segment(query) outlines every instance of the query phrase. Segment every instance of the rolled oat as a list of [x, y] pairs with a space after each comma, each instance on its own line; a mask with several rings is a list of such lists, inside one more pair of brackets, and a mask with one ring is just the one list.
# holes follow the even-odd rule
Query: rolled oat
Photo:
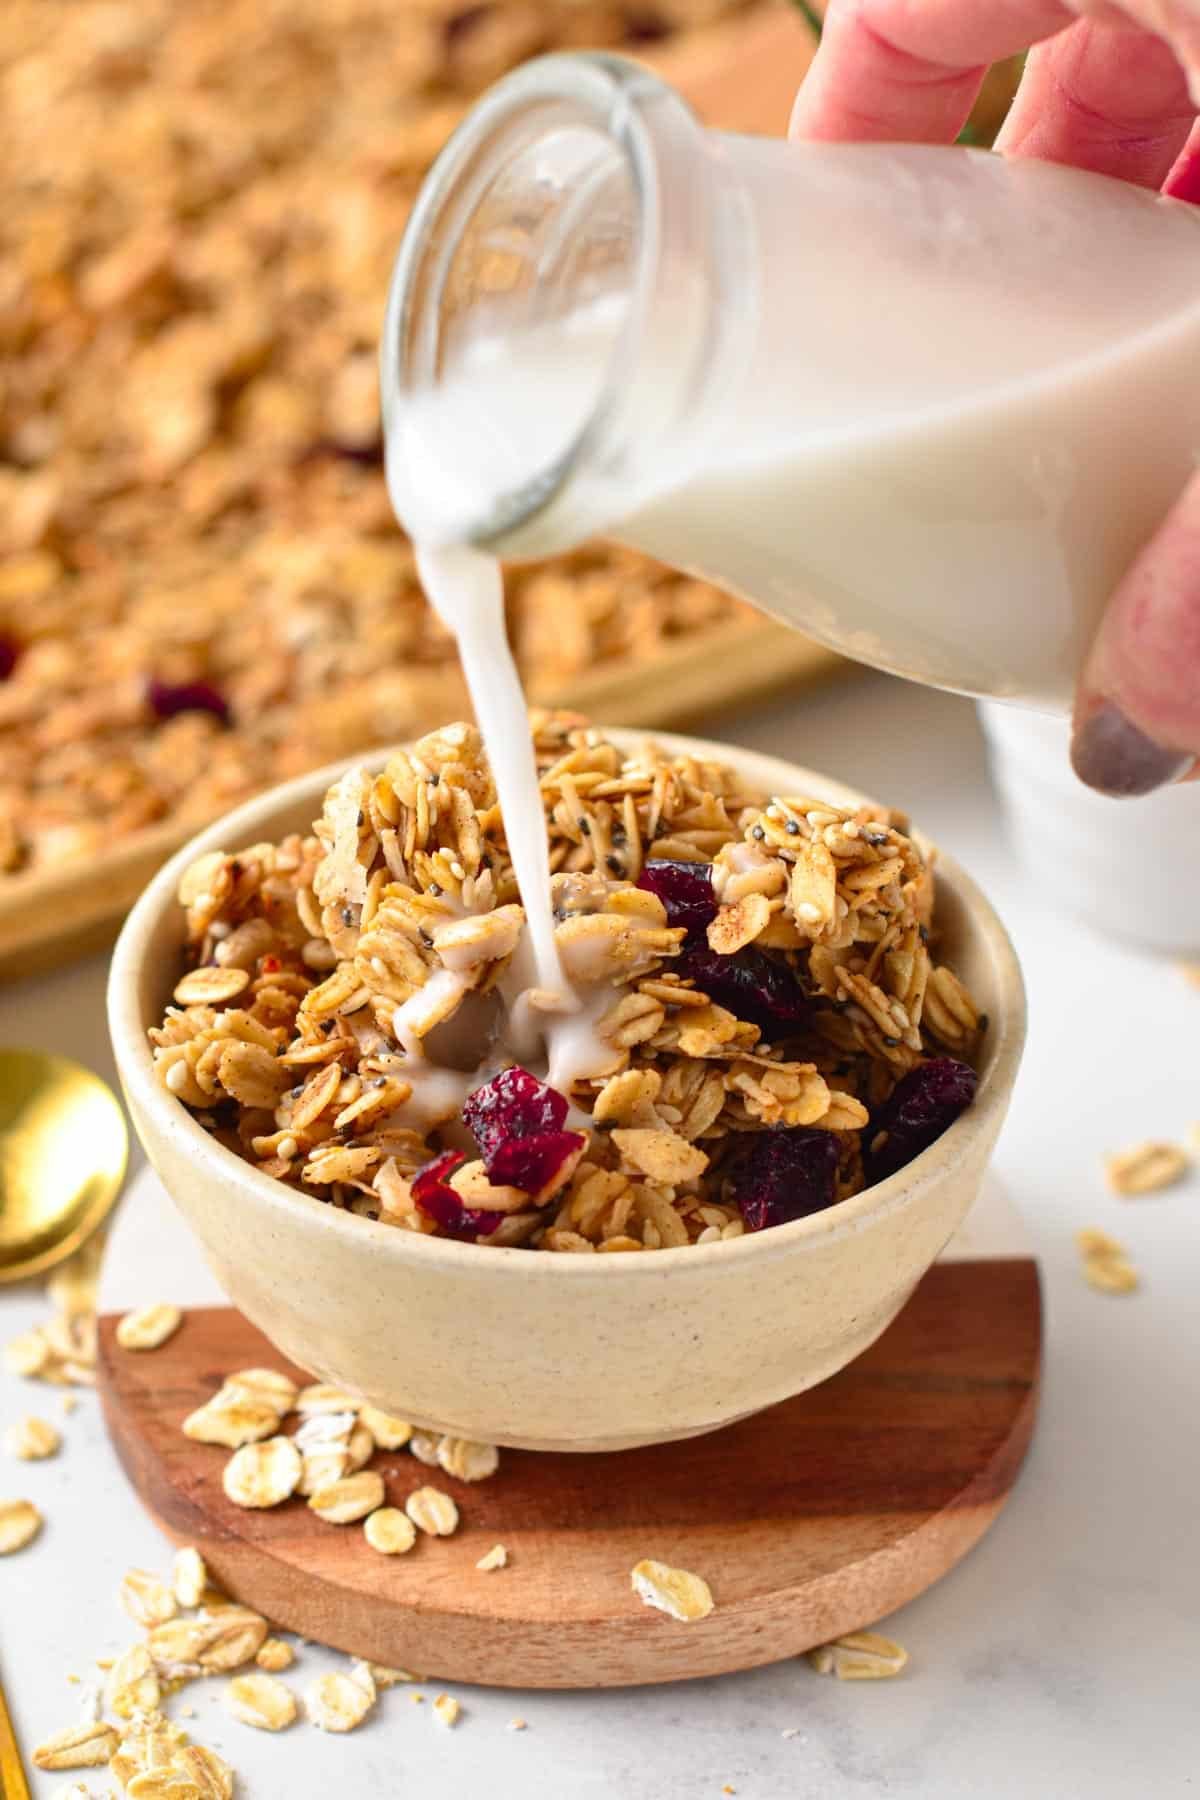
[[0, 1555], [6, 1555], [20, 1550], [28, 1545], [38, 1534], [42, 1525], [42, 1516], [31, 1502], [22, 1499], [12, 1500], [0, 1499]]
[[1137, 1196], [1158, 1191], [1176, 1183], [1186, 1174], [1189, 1167], [1189, 1158], [1179, 1146], [1170, 1143], [1146, 1141], [1129, 1150], [1108, 1155], [1104, 1161], [1108, 1183], [1114, 1192], [1126, 1196]]
[[449, 1536], [455, 1532], [459, 1523], [458, 1507], [450, 1496], [431, 1486], [423, 1486], [411, 1492], [405, 1503], [405, 1510], [413, 1524], [422, 1531], [432, 1536]]
[[236, 1451], [224, 1470], [223, 1487], [227, 1497], [240, 1507], [256, 1509], [273, 1507], [280, 1504], [294, 1493], [299, 1483], [303, 1468], [302, 1457], [289, 1437], [274, 1437], [265, 1442], [247, 1444]]
[[364, 1536], [370, 1547], [382, 1554], [389, 1555], [404, 1554], [413, 1548], [416, 1540], [416, 1527], [406, 1513], [397, 1508], [382, 1506], [368, 1516], [364, 1524]]
[[283, 1730], [295, 1721], [298, 1709], [295, 1697], [288, 1687], [268, 1673], [251, 1673], [232, 1678], [226, 1691], [226, 1705], [233, 1717], [250, 1726], [271, 1732]]
[[320, 1676], [305, 1693], [307, 1715], [313, 1724], [328, 1732], [345, 1733], [357, 1727], [367, 1715], [375, 1701], [374, 1686], [369, 1687], [350, 1676], [335, 1672]]
[[161, 1303], [144, 1307], [123, 1316], [118, 1322], [115, 1334], [118, 1345], [125, 1350], [134, 1351], [152, 1350], [161, 1346], [179, 1329], [183, 1316], [179, 1308], [169, 1304]]
[[7, 1454], [20, 1460], [41, 1460], [54, 1455], [61, 1446], [61, 1435], [51, 1423], [38, 1417], [27, 1416], [13, 1423], [4, 1433], [3, 1448]]
[[647, 1606], [657, 1609], [682, 1622], [693, 1622], [707, 1616], [714, 1608], [713, 1597], [707, 1583], [697, 1574], [650, 1559], [637, 1563], [631, 1572], [631, 1586]]
[[907, 1666], [908, 1654], [899, 1644], [875, 1632], [861, 1631], [848, 1634], [806, 1653], [810, 1664], [820, 1674], [831, 1674], [842, 1680], [864, 1680], [887, 1679], [897, 1675]]

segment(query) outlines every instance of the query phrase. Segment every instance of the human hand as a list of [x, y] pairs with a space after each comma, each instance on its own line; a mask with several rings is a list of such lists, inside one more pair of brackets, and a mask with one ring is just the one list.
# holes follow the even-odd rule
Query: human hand
[[[1191, 201], [1200, 201], [1200, 0], [947, 0], [830, 0], [820, 47], [794, 106], [791, 134], [803, 138], [950, 143], [959, 135], [990, 64], [1029, 48], [1024, 77], [995, 147], [1009, 156], [1037, 156], [1114, 176]], [[1111, 795], [1140, 795], [1200, 770], [1200, 474], [1191, 481], [1155, 537], [1143, 548], [1115, 591], [1085, 665], [1077, 690], [1072, 760], [1081, 780]]]

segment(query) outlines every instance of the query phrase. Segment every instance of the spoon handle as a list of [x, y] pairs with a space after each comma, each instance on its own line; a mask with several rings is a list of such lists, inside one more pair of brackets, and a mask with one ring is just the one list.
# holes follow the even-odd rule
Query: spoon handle
[[31, 1800], [30, 1792], [24, 1771], [2, 1685], [0, 1683], [0, 1800]]

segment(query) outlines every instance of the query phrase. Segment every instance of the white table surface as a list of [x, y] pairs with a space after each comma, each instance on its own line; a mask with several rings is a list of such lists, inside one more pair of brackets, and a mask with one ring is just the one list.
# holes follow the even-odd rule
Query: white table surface
[[[1200, 1179], [1136, 1203], [1109, 1196], [1100, 1177], [1102, 1152], [1149, 1135], [1180, 1139], [1200, 1112], [1196, 1046], [1200, 996], [1173, 967], [1114, 946], [1047, 912], [1005, 848], [972, 711], [966, 703], [872, 677], [719, 726], [727, 739], [811, 763], [911, 809], [922, 826], [961, 858], [990, 892], [1012, 930], [1032, 994], [1029, 1052], [996, 1163], [1001, 1184], [1020, 1201], [1046, 1276], [1048, 1340], [1045, 1394], [1036, 1444], [1016, 1494], [995, 1528], [963, 1565], [888, 1624], [912, 1655], [908, 1672], [888, 1684], [835, 1684], [798, 1661], [716, 1681], [609, 1693], [522, 1694], [455, 1687], [464, 1712], [454, 1732], [438, 1728], [425, 1705], [396, 1688], [354, 1736], [331, 1739], [302, 1724], [280, 1738], [260, 1735], [223, 1715], [220, 1680], [193, 1685], [170, 1705], [197, 1708], [187, 1727], [234, 1762], [245, 1800], [477, 1800], [561, 1800], [717, 1800], [727, 1783], [741, 1800], [969, 1800], [1167, 1800], [1199, 1790], [1195, 1690], [1200, 1641], [1200, 1304]], [[164, 1567], [168, 1549], [131, 1500], [89, 1394], [83, 1394], [54, 1461], [2, 1465], [0, 1491], [33, 1498], [48, 1520], [38, 1544], [0, 1564], [0, 1663], [25, 1748], [75, 1716], [80, 1694], [65, 1678], [132, 1639], [115, 1594], [127, 1566]], [[0, 1041], [68, 1052], [112, 1078], [102, 1017], [103, 957], [58, 975], [0, 991]], [[107, 1283], [110, 1299], [202, 1299], [209, 1280], [184, 1240], [142, 1229], [131, 1209]], [[1107, 1227], [1132, 1247], [1145, 1287], [1128, 1300], [1096, 1295], [1079, 1278], [1071, 1233], [1085, 1223]], [[28, 1410], [58, 1419], [59, 1393], [0, 1372], [0, 1426]], [[0, 1339], [46, 1316], [37, 1290], [0, 1290]], [[307, 1646], [288, 1679], [301, 1689], [317, 1670], [345, 1663]], [[70, 1778], [37, 1776], [34, 1796], [50, 1796]]]

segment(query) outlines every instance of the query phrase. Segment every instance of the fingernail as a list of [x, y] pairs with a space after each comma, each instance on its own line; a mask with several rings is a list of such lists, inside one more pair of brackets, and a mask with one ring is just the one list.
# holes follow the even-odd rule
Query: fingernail
[[1192, 767], [1195, 757], [1157, 744], [1128, 719], [1112, 701], [1106, 701], [1077, 725], [1070, 755], [1075, 772], [1085, 784], [1102, 793], [1116, 797], [1143, 796], [1178, 779]]

